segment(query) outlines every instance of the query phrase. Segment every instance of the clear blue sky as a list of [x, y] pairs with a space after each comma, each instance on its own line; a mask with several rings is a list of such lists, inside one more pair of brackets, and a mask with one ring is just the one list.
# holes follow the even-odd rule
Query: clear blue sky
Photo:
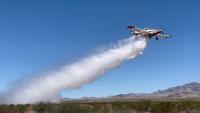
[[118, 41], [131, 35], [125, 27], [132, 24], [141, 27], [152, 27], [156, 28], [162, 26], [166, 29], [166, 32], [172, 35], [173, 39], [151, 40], [143, 55], [131, 61], [127, 61], [119, 68], [111, 71], [96, 81], [77, 90], [70, 91], [66, 91], [62, 93], [64, 97], [100, 96], [114, 95], [115, 94], [136, 92], [152, 92], [160, 89], [164, 89], [169, 87], [183, 84], [189, 82], [200, 82], [200, 0], [150, 0], [124, 0], [120, 2], [115, 0], [105, 1], [98, 1], [90, 0], [82, 1], [77, 0], [73, 1], [61, 1], [57, 0], [53, 1], [26, 0], [22, 1], [11, 0], [5, 1], [0, 1], [0, 88], [1, 90], [10, 82], [24, 76], [33, 76], [46, 71], [60, 67], [66, 64], [74, 62], [78, 59], [86, 56], [96, 50], [96, 48]]

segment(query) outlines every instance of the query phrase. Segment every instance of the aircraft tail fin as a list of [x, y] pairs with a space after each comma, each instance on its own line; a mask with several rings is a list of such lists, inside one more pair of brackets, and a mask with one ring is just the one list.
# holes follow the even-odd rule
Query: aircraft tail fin
[[129, 26], [126, 28], [130, 29], [130, 30], [135, 28], [135, 26]]

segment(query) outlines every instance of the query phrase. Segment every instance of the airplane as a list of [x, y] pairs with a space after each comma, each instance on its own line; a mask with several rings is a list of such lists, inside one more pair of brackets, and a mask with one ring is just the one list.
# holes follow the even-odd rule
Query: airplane
[[149, 38], [155, 37], [157, 41], [159, 38], [171, 38], [171, 36], [169, 35], [164, 34], [163, 30], [164, 31], [165, 30], [157, 29], [152, 29], [146, 28], [142, 29], [134, 26], [128, 26], [127, 28], [132, 31], [130, 32], [136, 36], [136, 38], [142, 37]]

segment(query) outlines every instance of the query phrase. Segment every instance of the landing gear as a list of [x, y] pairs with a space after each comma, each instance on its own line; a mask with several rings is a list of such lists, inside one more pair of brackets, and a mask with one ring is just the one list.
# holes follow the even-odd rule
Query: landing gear
[[158, 40], [158, 37], [156, 37], [156, 40]]

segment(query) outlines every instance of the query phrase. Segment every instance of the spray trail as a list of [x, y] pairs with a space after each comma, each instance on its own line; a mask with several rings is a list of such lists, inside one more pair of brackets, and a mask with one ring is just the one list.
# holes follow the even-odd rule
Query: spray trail
[[131, 37], [129, 38], [121, 41], [110, 48], [104, 51], [90, 56], [81, 60], [70, 65], [67, 65], [58, 70], [39, 76], [36, 78], [34, 78], [27, 80], [25, 85], [18, 85], [12, 90], [11, 90], [4, 94], [4, 96], [1, 95], [0, 99], [1, 103], [8, 104], [22, 104], [42, 102], [48, 102], [53, 101], [59, 99], [59, 95], [62, 90], [78, 88], [85, 84], [87, 84], [95, 80], [109, 70], [114, 68], [120, 65], [124, 60], [128, 59], [132, 59], [136, 57], [138, 55], [142, 53], [142, 52], [145, 48], [147, 44], [147, 40], [145, 38], [135, 39], [135, 37]]

